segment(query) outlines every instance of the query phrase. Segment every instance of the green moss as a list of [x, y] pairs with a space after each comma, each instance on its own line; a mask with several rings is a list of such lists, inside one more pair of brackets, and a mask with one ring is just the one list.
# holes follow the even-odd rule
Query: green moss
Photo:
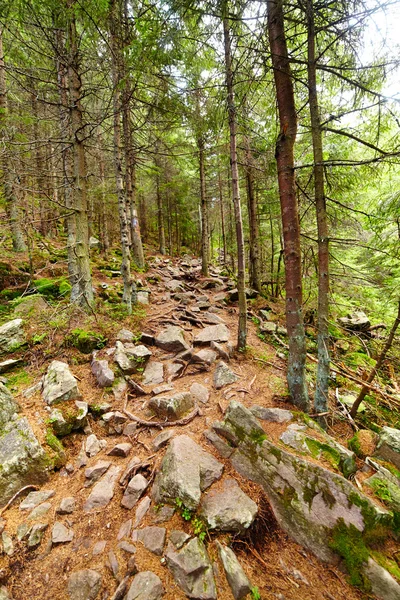
[[354, 452], [358, 457], [363, 458], [363, 456], [358, 438], [358, 434], [356, 433], [348, 442], [348, 448]]
[[56, 437], [52, 431], [48, 429], [46, 433], [45, 440], [46, 444], [53, 450], [56, 452], [64, 452], [64, 448], [60, 440]]
[[303, 491], [303, 495], [304, 501], [308, 504], [310, 509], [311, 509], [312, 502], [314, 498], [317, 494], [316, 486], [318, 482], [318, 478], [316, 477]]
[[313, 458], [317, 459], [323, 456], [334, 468], [339, 469], [341, 457], [338, 451], [327, 444], [314, 439], [315, 438], [306, 438], [305, 442]]
[[282, 451], [278, 448], [274, 446], [271, 446], [269, 449], [269, 453], [276, 457], [279, 463], [281, 461], [282, 455]]
[[348, 527], [342, 518], [340, 519], [332, 530], [329, 542], [329, 547], [340, 555], [344, 561], [349, 575], [350, 583], [355, 586], [365, 589], [367, 583], [362, 574], [362, 568], [367, 563], [369, 556], [369, 551], [365, 544], [362, 533], [351, 523]]
[[290, 509], [292, 505], [292, 502], [298, 499], [297, 493], [296, 492], [294, 488], [288, 485], [285, 488], [282, 495], [283, 503], [283, 504], [286, 509]]
[[374, 560], [381, 566], [387, 570], [392, 576], [400, 582], [400, 568], [398, 564], [393, 560], [382, 554], [376, 551], [371, 551], [371, 555]]
[[104, 347], [107, 343], [107, 339], [103, 335], [96, 333], [92, 331], [86, 331], [82, 329], [78, 328], [71, 331], [65, 338], [65, 346], [75, 347], [85, 354], [89, 354], [95, 349], [100, 349]]
[[262, 433], [257, 430], [253, 430], [250, 435], [250, 439], [257, 445], [261, 446], [263, 442], [267, 439], [267, 435], [264, 433]]
[[70, 293], [72, 288], [69, 282], [65, 280], [62, 280], [59, 286], [59, 295], [65, 297], [67, 297]]
[[363, 535], [366, 544], [371, 545], [379, 543], [386, 538], [389, 532], [390, 531], [395, 529], [395, 524], [392, 512], [384, 513], [377, 513], [375, 509], [366, 498], [361, 498], [359, 494], [355, 491], [349, 494], [349, 508], [354, 505], [359, 507], [364, 521], [364, 530]]
[[359, 367], [366, 368], [370, 367], [374, 367], [377, 362], [366, 354], [361, 352], [353, 352], [346, 355], [346, 363], [351, 367], [355, 369]]
[[29, 385], [32, 380], [31, 376], [26, 370], [22, 369], [14, 373], [9, 376], [6, 385], [12, 390], [18, 389], [21, 385]]

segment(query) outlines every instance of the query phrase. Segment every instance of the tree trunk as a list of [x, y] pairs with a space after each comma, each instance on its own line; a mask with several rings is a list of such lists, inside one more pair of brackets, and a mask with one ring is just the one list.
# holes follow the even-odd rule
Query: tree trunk
[[294, 147], [297, 129], [297, 118], [294, 99], [294, 94], [284, 28], [283, 5], [281, 0], [267, 0], [268, 28], [280, 124], [280, 132], [276, 144], [276, 154], [284, 243], [286, 302], [286, 318], [289, 341], [288, 371], [287, 376], [289, 391], [295, 405], [305, 411], [310, 410], [305, 378], [306, 347], [302, 307], [302, 292], [300, 231], [297, 200], [295, 192]]
[[226, 235], [225, 226], [224, 202], [223, 197], [222, 181], [221, 174], [219, 167], [218, 166], [218, 176], [219, 198], [220, 203], [221, 223], [221, 233], [222, 237], [223, 255], [223, 264], [226, 265], [227, 255]]
[[328, 408], [328, 398], [330, 366], [328, 320], [329, 312], [329, 247], [328, 228], [324, 187], [323, 156], [322, 135], [317, 91], [315, 45], [315, 29], [313, 0], [307, 0], [308, 46], [308, 84], [314, 163], [314, 183], [318, 238], [318, 363], [316, 389], [314, 400], [314, 410], [316, 414], [325, 413]]
[[[368, 384], [372, 383], [377, 373], [381, 367], [385, 359], [387, 354], [391, 347], [397, 330], [400, 324], [400, 300], [398, 304], [398, 309], [397, 316], [395, 320], [384, 347], [382, 351], [377, 360], [376, 364], [371, 371], [366, 381], [367, 385]], [[358, 409], [361, 403], [369, 391], [369, 387], [365, 387], [363, 386], [350, 411], [350, 414], [352, 418], [356, 417]]]
[[236, 110], [234, 94], [234, 86], [232, 66], [231, 45], [229, 22], [227, 14], [227, 5], [224, 1], [223, 20], [225, 64], [228, 112], [230, 135], [230, 155], [232, 182], [232, 190], [234, 210], [236, 225], [237, 255], [238, 272], [237, 283], [239, 302], [238, 342], [237, 346], [239, 351], [244, 351], [246, 346], [247, 336], [247, 306], [245, 288], [245, 260], [243, 228], [241, 211], [239, 181], [237, 154], [236, 131]]
[[121, 104], [120, 87], [122, 74], [121, 69], [121, 65], [122, 53], [120, 35], [120, 24], [121, 16], [119, 0], [111, 0], [110, 7], [110, 43], [112, 54], [113, 105], [114, 118], [113, 125], [113, 142], [115, 175], [117, 192], [122, 256], [121, 272], [123, 280], [124, 289], [123, 294], [123, 301], [126, 305], [130, 315], [132, 311], [132, 285], [130, 267], [130, 253], [127, 205], [122, 167], [121, 136]]
[[197, 141], [199, 161], [200, 191], [201, 233], [201, 241], [202, 275], [209, 277], [209, 255], [208, 222], [205, 179], [204, 156], [204, 141], [202, 137], [199, 137]]
[[72, 138], [73, 158], [73, 209], [75, 213], [75, 238], [74, 251], [76, 259], [76, 264], [79, 292], [75, 301], [83, 308], [91, 307], [94, 301], [90, 266], [87, 189], [87, 177], [84, 140], [85, 131], [81, 103], [81, 91], [80, 58], [79, 54], [75, 19], [73, 11], [75, 0], [67, 4], [70, 9], [68, 23], [68, 48], [69, 52], [68, 63], [68, 78], [70, 101], [70, 118]]
[[164, 226], [163, 205], [162, 198], [160, 190], [160, 175], [161, 174], [157, 173], [156, 180], [156, 186], [157, 206], [158, 228], [159, 245], [159, 249], [160, 253], [164, 255], [166, 254], [165, 243], [165, 230]]
[[[13, 249], [16, 252], [24, 252], [27, 248], [25, 243], [21, 226], [21, 220], [16, 189], [16, 179], [12, 172], [8, 155], [8, 150], [6, 142], [4, 146], [0, 151], [0, 171], [2, 174], [4, 194], [6, 209], [10, 223], [10, 227]], [[3, 44], [2, 29], [0, 26], [0, 139], [5, 141], [7, 137], [7, 91], [5, 65], [3, 49]]]
[[257, 210], [257, 201], [255, 196], [254, 183], [253, 157], [251, 151], [249, 139], [245, 134], [244, 139], [246, 151], [246, 164], [245, 169], [248, 206], [249, 228], [250, 245], [249, 243], [250, 265], [249, 271], [250, 275], [250, 286], [259, 292], [262, 292], [261, 277], [261, 267], [259, 242], [260, 240], [259, 226]]
[[105, 167], [104, 153], [103, 152], [102, 136], [99, 134], [97, 138], [99, 151], [98, 155], [99, 159], [99, 170], [101, 189], [101, 199], [99, 220], [100, 218], [99, 228], [102, 250], [105, 256], [107, 256], [110, 244], [109, 240], [108, 229], [106, 188]]

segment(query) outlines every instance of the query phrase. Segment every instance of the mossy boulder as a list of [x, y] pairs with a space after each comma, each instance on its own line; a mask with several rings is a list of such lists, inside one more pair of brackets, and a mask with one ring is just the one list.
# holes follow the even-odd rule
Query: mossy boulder
[[123, 343], [117, 340], [116, 345], [116, 350], [114, 355], [114, 359], [124, 374], [132, 374], [138, 372], [143, 372], [145, 366], [152, 354], [152, 352], [144, 345], [135, 345], [131, 343]]
[[10, 391], [0, 382], [0, 431], [11, 421], [20, 410], [19, 406], [14, 399]]
[[107, 339], [102, 334], [96, 333], [92, 331], [87, 331], [83, 329], [78, 328], [71, 331], [65, 338], [64, 342], [67, 347], [74, 347], [84, 354], [90, 354], [93, 350], [102, 348], [107, 344]]
[[26, 343], [26, 339], [25, 334], [23, 327], [23, 320], [19, 318], [7, 322], [0, 327], [0, 354], [10, 353], [15, 351], [19, 349]]
[[52, 410], [49, 420], [53, 433], [60, 438], [70, 434], [72, 432], [84, 428], [87, 422], [88, 406], [86, 402], [78, 401], [65, 403]]
[[358, 431], [349, 441], [348, 446], [358, 457], [363, 459], [374, 454], [379, 438], [379, 437], [376, 433], [372, 431], [367, 429], [363, 429]]
[[21, 299], [15, 306], [14, 310], [14, 314], [20, 317], [27, 318], [35, 315], [43, 311], [48, 310], [49, 306], [44, 299], [39, 293], [34, 295], [28, 296]]
[[387, 427], [383, 427], [380, 434], [378, 444], [375, 453], [375, 455], [394, 464], [397, 469], [400, 469], [400, 430], [395, 428]]
[[80, 400], [81, 396], [78, 388], [77, 381], [70, 371], [68, 366], [69, 365], [61, 361], [53, 361], [50, 365], [44, 378], [43, 385], [43, 397], [45, 402], [50, 406], [54, 404], [69, 400]]

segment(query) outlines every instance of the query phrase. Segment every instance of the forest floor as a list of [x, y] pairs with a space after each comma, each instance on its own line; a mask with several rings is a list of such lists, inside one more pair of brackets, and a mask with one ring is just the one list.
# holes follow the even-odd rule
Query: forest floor
[[[93, 488], [85, 486], [85, 469], [103, 460], [109, 460], [123, 471], [134, 456], [150, 464], [143, 474], [150, 476], [158, 469], [166, 448], [154, 451], [152, 441], [161, 431], [148, 427], [138, 427], [136, 434], [128, 438], [122, 434], [107, 432], [101, 419], [90, 413], [87, 430], [73, 433], [63, 438], [67, 466], [53, 473], [42, 489], [54, 490], [50, 509], [41, 521], [49, 524], [39, 548], [30, 551], [23, 542], [15, 542], [12, 556], [0, 556], [0, 578], [14, 600], [68, 600], [67, 583], [72, 572], [89, 567], [102, 574], [101, 599], [111, 598], [126, 570], [131, 555], [119, 547], [119, 533], [122, 525], [135, 516], [136, 507], [129, 511], [121, 506], [123, 487], [117, 484], [111, 502], [96, 512], [84, 513], [83, 506]], [[249, 532], [235, 540], [233, 547], [249, 579], [263, 600], [355, 600], [369, 597], [347, 583], [347, 575], [339, 567], [324, 564], [289, 538], [279, 527], [265, 497], [258, 486], [243, 479], [203, 436], [203, 432], [216, 420], [220, 420], [231, 400], [236, 399], [248, 407], [254, 405], [294, 409], [287, 398], [285, 375], [286, 360], [279, 347], [260, 338], [257, 324], [248, 319], [248, 350], [243, 354], [234, 353], [228, 365], [239, 377], [238, 381], [217, 391], [213, 385], [213, 365], [202, 372], [190, 366], [172, 381], [173, 392], [187, 391], [194, 382], [202, 383], [210, 392], [210, 399], [191, 422], [174, 428], [176, 435], [187, 434], [224, 464], [224, 479], [228, 476], [236, 480], [244, 492], [258, 503], [259, 514]], [[91, 317], [92, 325], [108, 332], [107, 346], [98, 352], [97, 358], [105, 358], [112, 362], [112, 352], [118, 332], [122, 327], [155, 335], [172, 323], [183, 327], [188, 343], [200, 331], [203, 309], [192, 314], [200, 320], [197, 325], [180, 318], [190, 306], [196, 304], [196, 296], [206, 296], [209, 307], [229, 328], [231, 342], [236, 343], [238, 314], [237, 303], [227, 304], [216, 299], [221, 291], [203, 288], [207, 280], [199, 275], [199, 263], [188, 259], [165, 259], [154, 255], [148, 271], [140, 276], [150, 293], [150, 303], [136, 316], [104, 324], [101, 314]], [[31, 347], [22, 358], [26, 361], [23, 370], [9, 375], [15, 397], [41, 440], [48, 415], [40, 391], [26, 399], [23, 393], [25, 389], [38, 382], [53, 359], [66, 361], [77, 379], [83, 399], [90, 405], [110, 404], [109, 410], [123, 413], [125, 409], [144, 419], [149, 419], [147, 405], [153, 386], [144, 386], [146, 394], [138, 397], [123, 387], [121, 393], [100, 389], [91, 371], [90, 356], [61, 344], [66, 329], [53, 327], [45, 344]], [[161, 558], [137, 542], [134, 558], [139, 571], [154, 571], [163, 582], [166, 600], [178, 600], [186, 598]], [[232, 600], [233, 596], [217, 556], [214, 533], [206, 537], [209, 554], [217, 563], [216, 576], [219, 600]], [[26, 514], [19, 509], [19, 498], [3, 514], [5, 529], [14, 540], [19, 525], [26, 521]], [[90, 432], [106, 442], [106, 447], [87, 461], [85, 468], [78, 468], [78, 458]], [[328, 432], [344, 444], [354, 433], [346, 420], [331, 420]], [[62, 521], [73, 533], [73, 541], [51, 545], [51, 529], [55, 521]], [[60, 314], [49, 308], [50, 313], [27, 323], [31, 333], [46, 334], [46, 323], [60, 319]], [[194, 297], [187, 306], [172, 297], [166, 286], [172, 280], [179, 280], [186, 292], [193, 292]], [[251, 303], [250, 310], [255, 316], [259, 309], [268, 308], [283, 325], [282, 307], [258, 298]], [[191, 533], [191, 526], [177, 511], [170, 520], [161, 524], [169, 533], [176, 528]], [[134, 445], [128, 457], [106, 456], [113, 446], [130, 440]], [[173, 361], [173, 355], [151, 345], [152, 360], [164, 362], [164, 371]], [[61, 516], [55, 513], [62, 499], [73, 496], [77, 506], [71, 514]], [[262, 422], [265, 432], [272, 441], [277, 441], [285, 426], [281, 424]], [[113, 280], [105, 276], [104, 271], [94, 269], [94, 285], [97, 290], [112, 286]], [[68, 316], [68, 328], [87, 327], [87, 316], [72, 311]], [[140, 523], [141, 528], [154, 524], [156, 514], [151, 507]], [[131, 376], [140, 384], [141, 376]], [[118, 563], [110, 568], [110, 558]], [[212, 276], [220, 276], [217, 269]]]

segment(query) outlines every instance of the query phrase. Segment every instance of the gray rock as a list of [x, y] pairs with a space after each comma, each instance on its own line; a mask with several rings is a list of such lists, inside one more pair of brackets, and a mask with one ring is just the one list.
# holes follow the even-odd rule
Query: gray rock
[[400, 470], [400, 430], [395, 428], [387, 427], [383, 427], [381, 431], [377, 447], [375, 451], [374, 455], [393, 463]]
[[199, 600], [216, 600], [217, 594], [213, 574], [212, 566], [204, 544], [197, 538], [193, 538], [181, 549], [176, 550], [170, 545], [166, 552], [165, 556], [167, 565], [173, 575], [176, 582], [188, 597]]
[[63, 362], [54, 360], [50, 365], [44, 378], [43, 387], [43, 397], [45, 402], [50, 406], [57, 403], [68, 400], [76, 400], [81, 398], [78, 388], [77, 381], [70, 371], [68, 365]]
[[172, 384], [167, 383], [156, 387], [151, 391], [151, 394], [154, 396], [164, 393], [165, 393], [174, 389], [174, 385]]
[[223, 546], [218, 540], [216, 543], [221, 561], [223, 565], [226, 576], [235, 600], [240, 600], [246, 597], [251, 591], [251, 585], [247, 577], [234, 552], [229, 547]]
[[222, 360], [229, 362], [231, 355], [232, 357], [233, 351], [231, 351], [230, 344], [220, 344], [217, 342], [211, 342], [210, 347], [214, 350], [215, 350]]
[[122, 524], [120, 528], [117, 536], [117, 540], [121, 540], [125, 537], [129, 537], [131, 532], [132, 526], [132, 519], [129, 519], [123, 523]]
[[86, 513], [92, 510], [106, 507], [112, 499], [114, 495], [114, 490], [120, 471], [120, 467], [112, 466], [100, 481], [96, 484], [84, 505], [83, 509]]
[[266, 321], [268, 322], [261, 322], [260, 325], [260, 332], [264, 334], [272, 334], [276, 332], [277, 332], [277, 325], [270, 321]]
[[19, 405], [17, 403], [14, 399], [10, 391], [0, 382], [0, 430], [12, 420], [13, 420], [20, 409]]
[[194, 341], [195, 344], [209, 344], [212, 342], [227, 342], [230, 336], [228, 328], [223, 324], [216, 325], [212, 325], [204, 328], [195, 336]]
[[74, 512], [76, 505], [75, 498], [73, 497], [66, 497], [61, 500], [61, 501], [59, 506], [56, 511], [57, 513], [62, 515], [66, 514], [70, 514]]
[[30, 492], [26, 497], [20, 504], [19, 509], [22, 510], [31, 510], [35, 508], [46, 501], [51, 498], [55, 495], [55, 490], [41, 490], [43, 491]]
[[5, 586], [1, 586], [0, 589], [0, 600], [12, 600], [12, 597]]
[[200, 514], [205, 520], [210, 529], [216, 529], [222, 531], [229, 531], [237, 533], [243, 533], [253, 522], [257, 514], [258, 510], [257, 504], [243, 492], [237, 483], [234, 479], [229, 479], [224, 481], [220, 490], [211, 490], [203, 499], [200, 509]]
[[157, 506], [152, 509], [152, 513], [151, 515], [153, 523], [157, 524], [166, 522], [170, 520], [173, 516], [175, 512], [175, 508], [172, 506], [164, 505], [162, 506]]
[[144, 571], [135, 575], [132, 582], [125, 600], [161, 600], [164, 593], [164, 589], [161, 581], [157, 575], [149, 571]]
[[72, 529], [68, 529], [62, 522], [56, 521], [53, 526], [52, 531], [52, 543], [55, 544], [66, 543], [71, 542], [74, 536], [74, 533]]
[[129, 554], [135, 554], [136, 552], [136, 547], [128, 542], [124, 541], [123, 541], [118, 544], [118, 548], [128, 553]]
[[26, 297], [19, 301], [18, 305], [14, 309], [14, 314], [22, 318], [34, 316], [35, 314], [43, 311], [48, 310], [49, 306], [42, 296], [38, 294], [36, 294]]
[[149, 305], [150, 301], [150, 292], [145, 290], [141, 290], [137, 292], [137, 301], [139, 304], [148, 305]]
[[159, 556], [162, 555], [165, 543], [166, 534], [166, 530], [164, 527], [150, 526], [133, 532], [132, 539], [135, 542], [141, 542], [147, 550], [148, 550]]
[[167, 381], [169, 382], [176, 378], [182, 371], [183, 369], [183, 364], [173, 362], [175, 363], [171, 363], [167, 364]]
[[[243, 476], [261, 485], [266, 494], [279, 524], [294, 540], [312, 552], [323, 561], [337, 562], [337, 556], [329, 545], [329, 540], [336, 525], [343, 522], [347, 526], [351, 525], [362, 532], [373, 524], [391, 523], [391, 515], [375, 504], [342, 476], [283, 450], [260, 435], [256, 419], [245, 407], [232, 400], [225, 414], [224, 424], [230, 441], [235, 447], [230, 459], [232, 466]], [[364, 519], [365, 510], [368, 514], [368, 525]]]
[[176, 293], [184, 293], [185, 289], [181, 281], [174, 279], [169, 281], [165, 284], [165, 288], [170, 291]]
[[276, 331], [278, 335], [287, 336], [287, 328], [282, 326], [279, 326], [278, 324]]
[[108, 564], [113, 575], [118, 581], [119, 578], [118, 576], [119, 572], [119, 564], [116, 556], [113, 550], [110, 550], [108, 554]]
[[125, 329], [121, 329], [117, 334], [117, 335], [116, 339], [121, 342], [124, 343], [133, 343], [135, 338], [134, 333], [129, 330]]
[[217, 364], [213, 377], [214, 385], [216, 389], [220, 389], [225, 386], [236, 382], [239, 378], [228, 366], [226, 363], [221, 360]]
[[249, 407], [250, 412], [258, 419], [265, 420], [271, 422], [283, 423], [291, 421], [293, 418], [293, 413], [288, 410], [277, 408], [266, 408], [256, 405], [252, 405], [254, 406]]
[[16, 533], [17, 540], [20, 541], [24, 540], [29, 534], [31, 530], [31, 526], [28, 523], [24, 522], [18, 525]]
[[99, 440], [95, 434], [90, 434], [87, 439], [85, 445], [85, 450], [86, 454], [90, 457], [94, 457], [103, 449], [107, 446], [107, 442], [104, 440]]
[[44, 516], [48, 513], [52, 506], [51, 503], [45, 502], [44, 502], [32, 510], [32, 511], [29, 515], [28, 520], [35, 520]]
[[132, 449], [132, 444], [128, 442], [124, 442], [126, 443], [122, 443], [118, 444], [111, 449], [108, 453], [109, 456], [113, 456], [126, 457], [128, 456]]
[[0, 362], [0, 374], [2, 374], [12, 369], [21, 363], [21, 359], [7, 359], [7, 360]]
[[85, 477], [87, 481], [85, 482], [85, 486], [91, 485], [100, 479], [108, 469], [112, 463], [109, 461], [98, 461], [94, 466], [88, 467], [85, 471]]
[[132, 509], [138, 501], [148, 486], [148, 482], [146, 478], [140, 474], [136, 474], [130, 481], [124, 493], [121, 503], [123, 507], [128, 509]]
[[155, 385], [163, 383], [164, 379], [164, 367], [163, 363], [154, 361], [149, 361], [144, 371], [143, 376], [143, 385]]
[[170, 397], [162, 396], [155, 396], [149, 401], [148, 406], [159, 419], [177, 420], [184, 416], [187, 413], [194, 408], [194, 400], [192, 396], [189, 392], [182, 392]]
[[114, 374], [109, 365], [108, 360], [98, 360], [94, 359], [91, 364], [91, 370], [96, 379], [99, 386], [102, 387], [108, 387], [113, 385], [114, 381]]
[[49, 420], [51, 424], [54, 434], [59, 437], [63, 437], [70, 434], [72, 431], [76, 431], [84, 428], [87, 424], [88, 404], [82, 401], [75, 401], [75, 410], [68, 406], [68, 410], [63, 409], [65, 407], [55, 408], [51, 411]]
[[168, 428], [163, 431], [156, 436], [152, 441], [152, 447], [154, 451], [158, 451], [159, 450], [169, 442], [171, 438], [173, 438], [176, 432], [174, 429]]
[[372, 591], [379, 600], [399, 600], [400, 596], [400, 586], [399, 584], [386, 569], [379, 565], [370, 557], [367, 564], [364, 568], [363, 571], [367, 578], [371, 586]]
[[0, 327], [0, 354], [5, 353], [13, 352], [26, 343], [26, 339], [23, 327], [23, 320], [19, 318], [7, 322]]
[[195, 399], [196, 400], [201, 403], [205, 404], [209, 401], [210, 395], [208, 388], [203, 385], [199, 383], [193, 383], [190, 388], [190, 392]]
[[224, 320], [216, 314], [211, 312], [204, 312], [201, 318], [204, 323], [213, 324], [225, 324]]
[[93, 547], [92, 554], [93, 556], [97, 556], [103, 553], [107, 544], [106, 540], [101, 540], [97, 542], [96, 542]]
[[114, 360], [125, 374], [132, 374], [145, 367], [145, 365], [153, 353], [145, 346], [141, 345], [136, 346], [130, 343], [122, 344], [122, 342], [116, 341], [116, 350], [114, 356]]
[[9, 423], [2, 431], [0, 438], [0, 506], [6, 503], [12, 496], [16, 492], [28, 484], [40, 484], [45, 482], [48, 478], [49, 460], [44, 450], [39, 443], [34, 434], [28, 420], [23, 417]]
[[190, 535], [182, 531], [178, 530], [174, 530], [170, 532], [169, 541], [173, 544], [175, 548], [179, 549], [180, 548], [190, 539]]
[[136, 510], [135, 517], [134, 527], [137, 528], [147, 513], [150, 507], [151, 502], [150, 498], [146, 495], [139, 503]]
[[223, 458], [229, 458], [233, 452], [235, 450], [212, 429], [207, 429], [203, 434], [206, 439], [212, 444]]
[[206, 348], [203, 349], [193, 354], [192, 358], [192, 362], [204, 365], [210, 366], [216, 361], [217, 357], [217, 353], [210, 349]]
[[93, 236], [90, 236], [89, 241], [89, 248], [92, 249], [98, 249], [101, 247], [101, 243], [100, 240], [99, 240]]
[[2, 541], [2, 547], [4, 554], [5, 554], [10, 557], [14, 554], [14, 545], [11, 536], [5, 531], [3, 531], [1, 535]]
[[370, 322], [366, 314], [362, 311], [356, 311], [355, 313], [349, 314], [345, 317], [339, 318], [338, 323], [343, 327], [350, 330], [355, 331], [367, 331], [370, 327]]
[[130, 437], [132, 436], [136, 433], [137, 429], [137, 424], [134, 422], [129, 422], [124, 425], [123, 432], [122, 432], [124, 436]]
[[43, 523], [39, 523], [32, 526], [30, 532], [27, 544], [28, 548], [34, 548], [38, 546], [41, 542], [45, 532], [48, 528], [48, 524]]
[[74, 572], [69, 578], [68, 583], [68, 593], [71, 600], [95, 600], [97, 597], [100, 591], [102, 583], [102, 576], [97, 571], [90, 569], [85, 569]]
[[156, 503], [163, 502], [175, 503], [177, 497], [181, 499], [185, 506], [192, 510], [196, 508], [200, 502], [201, 492], [208, 488], [212, 483], [221, 477], [223, 469], [223, 465], [186, 435], [182, 435], [174, 438], [171, 442], [163, 460], [153, 488], [153, 493]]
[[155, 338], [155, 345], [169, 352], [180, 352], [189, 348], [189, 346], [185, 340], [184, 335], [184, 331], [180, 327], [174, 326], [169, 326]]

